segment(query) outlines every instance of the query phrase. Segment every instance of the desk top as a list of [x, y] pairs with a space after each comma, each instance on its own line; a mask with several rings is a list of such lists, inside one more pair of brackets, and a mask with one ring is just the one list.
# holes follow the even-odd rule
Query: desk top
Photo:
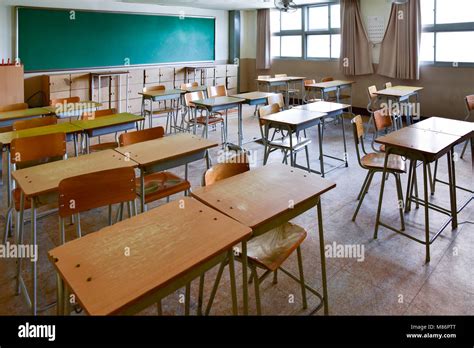
[[385, 89], [380, 90], [376, 92], [373, 93], [377, 95], [387, 96], [398, 97], [402, 97], [410, 95], [418, 92], [419, 91], [424, 89], [423, 87], [401, 86], [393, 86], [393, 87]]
[[216, 97], [193, 101], [193, 104], [202, 106], [207, 107], [221, 106], [235, 104], [244, 103], [245, 101], [244, 99], [232, 97], [228, 97], [222, 96], [224, 97]]
[[51, 111], [46, 108], [38, 107], [40, 108], [31, 108], [27, 109], [10, 111], [6, 112], [0, 112], [0, 121], [9, 120], [13, 120], [17, 119], [28, 118], [38, 116], [47, 115], [51, 114]]
[[128, 157], [133, 161], [142, 166], [168, 161], [195, 153], [218, 146], [218, 143], [208, 140], [201, 137], [188, 134], [176, 134], [157, 139], [138, 143], [114, 149], [118, 152]]
[[273, 163], [218, 182], [212, 185], [193, 190], [191, 195], [206, 204], [255, 230], [288, 213], [294, 213], [298, 215], [304, 212], [298, 210], [307, 202], [334, 188], [336, 184], [313, 174], [309, 174], [305, 171], [277, 163]]
[[207, 86], [196, 86], [194, 87], [187, 87], [180, 90], [182, 90], [188, 93], [193, 92], [205, 91], [207, 90]]
[[[201, 265], [219, 255], [250, 236], [251, 229], [191, 198], [186, 197], [182, 199], [185, 208], [180, 207], [180, 201], [172, 202], [75, 240], [49, 251], [49, 257], [66, 283], [76, 295], [79, 302], [86, 312], [91, 315], [107, 315], [118, 314], [167, 286]], [[125, 256], [125, 248], [129, 248], [130, 252], [129, 256]]]
[[26, 196], [30, 197], [54, 191], [58, 188], [60, 181], [67, 178], [99, 171], [125, 167], [135, 167], [136, 163], [130, 160], [126, 160], [125, 157], [113, 150], [106, 150], [98, 152], [49, 163], [24, 169], [17, 170], [12, 172], [13, 177]]
[[333, 81], [323, 82], [311, 84], [306, 84], [305, 87], [316, 88], [322, 89], [329, 88], [338, 87], [347, 85], [351, 85], [355, 83], [355, 81], [345, 80], [335, 80]]
[[320, 102], [316, 102], [298, 106], [297, 105], [296, 109], [309, 111], [311, 112], [328, 113], [340, 111], [351, 107], [350, 105], [346, 104], [337, 103], [322, 101], [318, 101]]
[[444, 118], [438, 117], [432, 117], [416, 123], [411, 126], [413, 128], [432, 131], [434, 132], [453, 135], [463, 137], [469, 136], [470, 134], [474, 133], [474, 123], [472, 122], [463, 121]]
[[293, 126], [299, 125], [313, 121], [327, 116], [327, 113], [313, 112], [309, 111], [295, 108], [286, 110], [280, 112], [265, 116], [260, 117], [261, 120], [266, 122], [283, 124]]
[[76, 103], [64, 103], [43, 107], [48, 111], [57, 115], [69, 113], [85, 112], [89, 111], [94, 110], [103, 104], [92, 101], [81, 101]]
[[4, 145], [9, 145], [14, 138], [21, 138], [35, 136], [50, 134], [55, 133], [63, 133], [70, 134], [75, 133], [79, 133], [83, 130], [81, 128], [71, 123], [67, 122], [64, 122], [53, 125], [38, 127], [16, 131], [0, 133], [0, 142]]
[[86, 120], [71, 121], [71, 123], [75, 125], [84, 130], [89, 130], [103, 128], [111, 126], [130, 123], [142, 121], [144, 117], [135, 115], [128, 113], [122, 113], [113, 115], [100, 117], [94, 119]]
[[256, 79], [256, 81], [261, 82], [273, 83], [274, 82], [280, 82], [297, 81], [301, 81], [305, 79], [306, 79], [306, 77], [288, 76], [286, 77], [276, 77], [260, 79]]
[[166, 90], [161, 90], [142, 92], [137, 93], [139, 94], [149, 98], [153, 98], [161, 96], [173, 96], [180, 95], [186, 93], [186, 91], [179, 89], [164, 89]]
[[233, 95], [232, 97], [244, 99], [248, 101], [251, 101], [260, 99], [267, 98], [271, 96], [275, 95], [275, 93], [271, 93], [256, 91], [252, 92], [251, 92]]
[[91, 76], [95, 77], [100, 76], [107, 76], [118, 75], [129, 74], [129, 71], [106, 71], [102, 72], [99, 72], [91, 73]]
[[384, 136], [378, 138], [374, 141], [387, 147], [393, 147], [403, 149], [412, 152], [419, 153], [430, 156], [436, 156], [440, 154], [444, 154], [452, 145], [459, 141], [460, 136], [434, 132], [432, 131], [420, 129], [411, 126], [400, 129]]

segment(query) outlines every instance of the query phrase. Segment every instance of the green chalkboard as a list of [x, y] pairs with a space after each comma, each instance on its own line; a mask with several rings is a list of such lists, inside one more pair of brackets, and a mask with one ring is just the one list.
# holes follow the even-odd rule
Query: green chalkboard
[[27, 8], [21, 7], [18, 10], [18, 56], [27, 71], [65, 70], [102, 67], [117, 67], [127, 65], [213, 61], [215, 57], [215, 18], [185, 17], [158, 15], [105, 12]]

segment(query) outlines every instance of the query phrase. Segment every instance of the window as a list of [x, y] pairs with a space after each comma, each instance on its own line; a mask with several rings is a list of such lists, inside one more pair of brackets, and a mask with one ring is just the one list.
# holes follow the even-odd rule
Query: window
[[474, 63], [474, 47], [471, 42], [474, 42], [474, 0], [457, 0], [454, 2], [451, 0], [421, 0], [421, 7], [423, 30], [421, 41], [420, 56], [420, 61], [441, 65], [448, 65], [456, 66]]
[[320, 59], [328, 60], [331, 59], [338, 59], [340, 55], [340, 6], [337, 0], [328, 1], [315, 5], [309, 5], [298, 7], [297, 11], [289, 13], [281, 12], [277, 10], [272, 10], [271, 15], [272, 47], [272, 56], [285, 58]]

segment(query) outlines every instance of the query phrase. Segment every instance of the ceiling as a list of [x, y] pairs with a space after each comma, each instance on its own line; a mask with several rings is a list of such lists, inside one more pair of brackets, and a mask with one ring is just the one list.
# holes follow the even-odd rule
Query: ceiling
[[[121, 0], [121, 2], [132, 3], [137, 3], [152, 4], [168, 6], [180, 6], [200, 8], [226, 10], [243, 10], [247, 9], [270, 8], [274, 8], [274, 0]], [[293, 0], [297, 4], [304, 4], [321, 2], [326, 0]]]

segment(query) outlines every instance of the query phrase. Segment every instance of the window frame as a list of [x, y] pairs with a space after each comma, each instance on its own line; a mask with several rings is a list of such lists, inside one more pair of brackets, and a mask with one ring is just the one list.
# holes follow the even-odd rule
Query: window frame
[[474, 62], [439, 62], [436, 60], [437, 48], [437, 33], [452, 32], [474, 32], [474, 22], [453, 23], [437, 24], [437, 1], [439, 0], [434, 0], [433, 19], [433, 24], [423, 25], [422, 29], [422, 33], [434, 33], [434, 38], [433, 53], [434, 61], [420, 61], [421, 66], [448, 67], [458, 68], [461, 67], [474, 67]]
[[[331, 6], [340, 4], [340, 0], [326, 0], [325, 2], [312, 4], [302, 5], [297, 6], [297, 8], [301, 9], [302, 22], [302, 26], [301, 30], [288, 30], [282, 31], [281, 28], [282, 21], [280, 11], [280, 27], [278, 32], [272, 33], [272, 36], [280, 37], [280, 56], [272, 56], [272, 59], [277, 60], [297, 60], [320, 61], [339, 61], [341, 58], [331, 58], [332, 52], [332, 35], [340, 35], [341, 31], [340, 28], [331, 28]], [[313, 35], [330, 35], [329, 46], [329, 57], [308, 57], [307, 51], [308, 45], [308, 37]], [[309, 30], [309, 8], [322, 7], [327, 5], [328, 9], [328, 30]], [[281, 36], [293, 36], [295, 35], [302, 37], [302, 53], [301, 57], [290, 57], [281, 55]]]

